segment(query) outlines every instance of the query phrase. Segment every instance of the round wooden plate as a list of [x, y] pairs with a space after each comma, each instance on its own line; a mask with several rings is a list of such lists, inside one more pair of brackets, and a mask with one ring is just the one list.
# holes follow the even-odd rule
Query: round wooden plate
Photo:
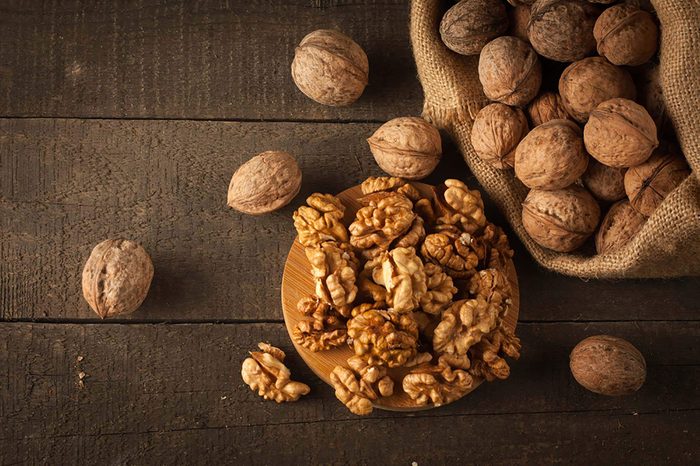
[[[297, 302], [303, 297], [314, 293], [314, 286], [310, 270], [310, 265], [305, 255], [303, 246], [295, 239], [288, 255], [284, 270], [281, 289], [282, 305], [285, 322], [290, 338], [294, 328], [302, 317], [297, 310]], [[322, 380], [330, 385], [330, 373], [336, 365], [346, 365], [346, 360], [354, 354], [350, 346], [343, 346], [328, 351], [314, 352], [294, 343], [295, 348], [305, 362]], [[401, 380], [410, 369], [396, 368], [388, 371], [396, 383], [394, 395], [378, 400], [374, 406], [381, 409], [397, 411], [413, 411], [429, 409], [434, 406], [419, 406], [401, 389]], [[505, 320], [506, 327], [515, 330], [519, 311], [519, 290], [516, 272], [513, 264], [510, 260], [507, 266], [507, 274], [513, 290], [512, 306]], [[358, 200], [363, 195], [359, 185], [341, 192], [337, 197], [347, 206], [344, 221], [347, 226], [354, 220], [356, 211], [362, 206]], [[413, 185], [426, 197], [431, 197], [432, 186], [414, 181]], [[478, 380], [470, 391], [474, 390], [482, 381]]]

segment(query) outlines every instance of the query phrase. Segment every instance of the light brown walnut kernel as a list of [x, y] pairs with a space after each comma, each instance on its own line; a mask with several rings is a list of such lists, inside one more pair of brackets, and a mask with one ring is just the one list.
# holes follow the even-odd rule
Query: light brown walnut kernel
[[623, 247], [632, 240], [641, 229], [646, 221], [647, 217], [637, 212], [631, 205], [627, 199], [615, 203], [607, 213], [602, 222], [595, 239], [596, 249], [598, 254], [602, 254], [614, 252]]
[[508, 18], [505, 6], [500, 0], [462, 0], [453, 6], [446, 12], [441, 21], [439, 30], [442, 40], [448, 48], [462, 55], [477, 55], [489, 41], [503, 34], [508, 29]]
[[420, 307], [424, 312], [435, 315], [440, 313], [452, 300], [453, 296], [457, 293], [457, 289], [453, 284], [452, 278], [443, 271], [441, 267], [433, 263], [427, 263], [423, 266], [426, 277], [427, 292], [420, 298]]
[[656, 209], [663, 201], [690, 173], [689, 167], [684, 159], [667, 148], [657, 149], [647, 161], [640, 165], [629, 168], [625, 174], [624, 180], [625, 190], [632, 206], [639, 212], [646, 216], [651, 216]]
[[390, 120], [383, 125], [367, 140], [375, 160], [382, 170], [393, 176], [414, 180], [425, 178], [433, 171], [439, 162], [442, 155], [441, 136], [436, 128], [420, 117], [401, 117]]
[[361, 356], [369, 365], [384, 365], [390, 367], [397, 367], [403, 365], [417, 353], [418, 327], [410, 314], [404, 314], [393, 311], [371, 309], [362, 312], [347, 322], [348, 334], [352, 340], [352, 346], [356, 355]]
[[323, 300], [330, 304], [344, 316], [349, 316], [351, 306], [357, 295], [356, 277], [359, 264], [350, 246], [346, 243], [324, 242], [317, 246], [305, 248], [305, 254], [311, 265], [311, 273], [314, 278], [316, 295]]
[[331, 309], [329, 305], [316, 296], [311, 295], [301, 299], [298, 303], [297, 307], [300, 313], [305, 316], [311, 318], [299, 321], [292, 332], [292, 339], [298, 344], [315, 352], [328, 350], [332, 348], [340, 346], [346, 342], [347, 338], [347, 331], [344, 323], [335, 312]]
[[507, 277], [504, 273], [497, 269], [491, 268], [480, 270], [480, 271], [471, 277], [469, 284], [469, 291], [472, 296], [480, 296], [492, 305], [498, 306], [502, 308], [499, 312], [499, 317], [506, 317], [512, 303], [512, 289]]
[[595, 40], [593, 34], [594, 25], [600, 9], [584, 0], [537, 0], [532, 6], [530, 19], [528, 27], [528, 36], [533, 47], [539, 54], [549, 59], [561, 62], [569, 62], [581, 59], [595, 50]]
[[300, 396], [308, 394], [310, 390], [308, 385], [291, 380], [291, 372], [283, 363], [285, 355], [282, 350], [266, 343], [259, 343], [260, 352], [250, 352], [250, 357], [244, 360], [241, 371], [241, 375], [245, 383], [249, 385], [251, 389], [267, 400], [273, 400], [279, 403], [289, 401], [296, 401]]
[[394, 191], [398, 188], [405, 185], [406, 181], [398, 177], [389, 177], [385, 176], [375, 177], [367, 177], [367, 179], [361, 183], [361, 190], [363, 195], [367, 195], [378, 192], [385, 191]]
[[337, 197], [327, 194], [314, 193], [306, 199], [308, 205], [299, 207], [293, 214], [294, 224], [299, 236], [299, 242], [306, 247], [316, 246], [325, 241], [348, 242], [348, 231], [342, 221], [345, 211], [345, 207]]
[[474, 381], [472, 377], [465, 369], [469, 369], [469, 360], [465, 357], [455, 358], [448, 355], [444, 355], [439, 358], [437, 365], [423, 365], [418, 367], [405, 376], [402, 382], [402, 388], [420, 407], [432, 403], [437, 407], [454, 401], [465, 395], [473, 386]]
[[464, 278], [473, 274], [480, 260], [484, 258], [479, 256], [479, 250], [474, 248], [473, 236], [469, 233], [455, 232], [451, 229], [437, 233], [427, 235], [421, 249], [421, 254], [425, 261], [441, 266], [445, 273], [451, 277], [456, 278]]
[[544, 92], [538, 96], [527, 106], [527, 110], [531, 123], [535, 127], [552, 120], [559, 119], [571, 119], [564, 106], [560, 95], [555, 92]]
[[95, 246], [85, 264], [82, 274], [82, 289], [84, 297], [94, 312], [102, 318], [132, 313], [137, 310], [146, 297], [154, 274], [154, 268], [150, 257], [143, 247], [134, 241], [123, 239], [108, 239]]
[[652, 14], [629, 4], [619, 4], [606, 9], [598, 18], [595, 24], [593, 32], [596, 40], [598, 53], [608, 59], [612, 64], [621, 65], [636, 66], [644, 64], [654, 56], [658, 47], [658, 28]]
[[391, 310], [401, 313], [410, 312], [418, 307], [427, 290], [426, 279], [422, 261], [417, 256], [414, 248], [396, 248], [377, 257], [380, 265], [373, 270], [373, 280], [387, 289], [386, 302]]
[[380, 192], [364, 197], [368, 204], [357, 211], [355, 219], [349, 228], [351, 234], [350, 243], [358, 249], [372, 249], [376, 247], [380, 250], [387, 250], [393, 242], [411, 228], [416, 217], [413, 211], [413, 204], [404, 194]]
[[484, 212], [484, 207], [480, 192], [476, 190], [470, 190], [462, 181], [454, 179], [448, 179], [443, 183], [435, 188], [436, 196], [435, 212], [436, 218], [436, 223], [445, 226], [454, 226], [468, 233], [472, 233], [486, 225], [486, 218]]
[[463, 355], [486, 334], [497, 328], [503, 309], [500, 305], [487, 301], [482, 295], [478, 295], [473, 299], [456, 301], [443, 312], [442, 319], [434, 331], [433, 342], [433, 347], [436, 352]]
[[612, 202], [617, 201], [626, 197], [624, 186], [624, 178], [625, 168], [610, 167], [599, 162], [594, 159], [589, 161], [588, 167], [582, 178], [583, 183], [596, 198], [603, 201]]
[[471, 364], [469, 371], [472, 376], [482, 378], [490, 382], [496, 379], [505, 379], [509, 377], [510, 373], [510, 368], [503, 356], [508, 356], [516, 360], [520, 357], [521, 343], [519, 338], [514, 335], [512, 331], [502, 326], [500, 326], [484, 337], [470, 349], [469, 353]]
[[505, 169], [510, 168], [514, 165], [515, 150], [518, 144], [528, 131], [527, 120], [524, 113], [521, 109], [512, 107], [499, 103], [493, 103], [481, 109], [474, 120], [471, 133], [471, 143], [478, 156], [486, 162], [498, 169]]

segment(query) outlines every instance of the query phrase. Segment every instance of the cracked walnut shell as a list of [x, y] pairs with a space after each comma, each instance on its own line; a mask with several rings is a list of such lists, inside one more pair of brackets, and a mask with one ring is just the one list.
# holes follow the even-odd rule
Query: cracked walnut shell
[[441, 136], [436, 128], [420, 117], [400, 117], [391, 120], [382, 125], [367, 141], [371, 151], [377, 163], [383, 171], [393, 176], [414, 180], [425, 178], [433, 171], [439, 162], [442, 155]]
[[132, 313], [142, 304], [148, 292], [154, 272], [152, 261], [145, 249], [136, 242], [124, 239], [108, 239], [95, 246], [85, 264], [82, 274], [82, 289], [84, 297], [92, 309], [102, 318]]
[[356, 277], [359, 264], [350, 246], [346, 243], [324, 242], [318, 246], [305, 248], [305, 254], [311, 265], [311, 273], [314, 278], [316, 295], [325, 302], [330, 304], [344, 316], [349, 315], [350, 307], [357, 295]]
[[418, 330], [417, 325], [410, 314], [404, 314], [393, 311], [371, 309], [360, 313], [347, 322], [348, 334], [352, 340], [352, 346], [356, 355], [360, 356], [371, 365], [384, 365], [390, 367], [402, 366], [416, 354], [417, 350]]
[[301, 206], [293, 214], [294, 225], [297, 231], [300, 243], [305, 246], [310, 247], [316, 246], [325, 241], [348, 242], [348, 232], [343, 222], [345, 207], [337, 197], [327, 194], [314, 193], [306, 199], [307, 206]]
[[238, 168], [233, 175], [229, 184], [227, 202], [230, 207], [241, 212], [252, 215], [260, 215], [274, 211], [288, 204], [299, 192], [301, 186], [302, 174], [296, 161], [289, 153], [281, 151], [266, 151], [252, 158]]
[[665, 148], [661, 150], [656, 150], [648, 160], [640, 165], [629, 168], [625, 174], [624, 180], [625, 190], [632, 206], [639, 212], [646, 216], [651, 216], [656, 209], [663, 201], [690, 173], [688, 165], [682, 157]]
[[498, 103], [493, 103], [481, 109], [474, 120], [471, 133], [471, 143], [478, 156], [483, 160], [498, 169], [507, 169], [514, 165], [515, 151], [518, 144], [528, 132], [528, 124], [524, 113], [521, 109]]
[[262, 350], [258, 352], [250, 352], [250, 357], [244, 360], [241, 371], [241, 376], [245, 383], [249, 385], [251, 389], [267, 400], [273, 400], [279, 403], [289, 401], [296, 401], [300, 396], [308, 394], [310, 390], [309, 386], [303, 383], [291, 380], [291, 372], [283, 363], [286, 355], [281, 349], [262, 342], [257, 345]]
[[296, 50], [291, 66], [292, 77], [296, 85], [306, 96], [319, 103], [331, 106], [344, 106], [352, 104], [361, 96], [368, 81], [369, 66], [367, 56], [361, 47], [349, 37], [335, 30], [316, 30], [304, 37]]
[[489, 41], [503, 34], [508, 29], [508, 18], [505, 6], [500, 0], [462, 0], [450, 8], [442, 18], [439, 29], [442, 40], [448, 48], [457, 53], [464, 55], [477, 55]]
[[658, 28], [652, 14], [629, 4], [619, 4], [606, 9], [598, 18], [595, 24], [593, 33], [596, 40], [598, 53], [608, 59], [612, 64], [635, 66], [642, 65], [648, 61], [655, 55], [658, 45]]
[[435, 366], [424, 365], [415, 369], [405, 376], [402, 382], [403, 390], [420, 406], [424, 406], [431, 402], [437, 407], [450, 403], [464, 396], [475, 385], [472, 377], [465, 369], [469, 369], [469, 361], [466, 356], [456, 357], [449, 355], [442, 355]]

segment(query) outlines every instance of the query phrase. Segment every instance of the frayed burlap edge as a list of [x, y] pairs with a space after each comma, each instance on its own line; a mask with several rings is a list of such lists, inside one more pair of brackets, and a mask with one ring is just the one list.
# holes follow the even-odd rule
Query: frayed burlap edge
[[445, 8], [441, 0], [412, 0], [410, 17], [411, 40], [419, 77], [425, 93], [423, 116], [438, 127], [448, 132], [456, 142], [470, 168], [484, 189], [504, 213], [513, 229], [537, 262], [547, 268], [560, 273], [585, 278], [640, 278], [700, 275], [700, 148], [700, 121], [696, 117], [700, 99], [700, 56], [694, 48], [700, 41], [700, 11], [693, 0], [653, 1], [661, 24], [660, 70], [662, 87], [671, 119], [674, 124], [682, 150], [693, 172], [658, 208], [631, 242], [615, 253], [593, 256], [557, 253], [540, 247], [526, 234], [521, 221], [521, 204], [528, 190], [514, 178], [513, 172], [493, 169], [476, 156], [470, 142], [470, 133], [474, 116], [488, 101], [483, 94], [477, 73], [478, 57], [464, 57], [449, 51], [439, 39], [438, 26]]

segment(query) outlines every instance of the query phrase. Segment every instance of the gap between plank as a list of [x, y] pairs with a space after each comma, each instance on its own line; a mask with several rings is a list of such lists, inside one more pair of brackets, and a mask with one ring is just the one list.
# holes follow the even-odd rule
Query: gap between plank
[[0, 116], [0, 120], [26, 120], [30, 119], [43, 120], [77, 120], [90, 121], [94, 120], [103, 121], [156, 121], [197, 122], [205, 122], [252, 123], [281, 123], [336, 124], [383, 124], [387, 120], [377, 119], [288, 119], [281, 118], [277, 119], [233, 118], [164, 117], [141, 117], [137, 116], [121, 117], [87, 116], [71, 116], [67, 117], [47, 116]]

